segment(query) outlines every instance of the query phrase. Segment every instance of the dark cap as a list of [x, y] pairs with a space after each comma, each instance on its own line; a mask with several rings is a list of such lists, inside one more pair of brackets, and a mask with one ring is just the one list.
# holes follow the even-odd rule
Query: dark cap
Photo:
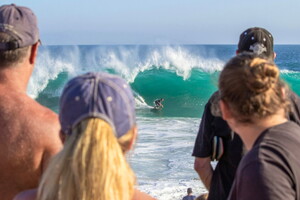
[[263, 55], [269, 57], [273, 56], [274, 53], [273, 48], [273, 38], [272, 34], [265, 29], [263, 28], [257, 27], [253, 27], [255, 28], [250, 28], [241, 33], [240, 38], [238, 45], [238, 49], [239, 53], [245, 52], [252, 52], [258, 55]]
[[66, 134], [72, 134], [72, 129], [81, 121], [88, 118], [99, 118], [104, 120], [112, 126], [115, 132], [116, 137], [119, 138], [129, 131], [135, 124], [135, 101], [130, 86], [121, 78], [117, 76], [105, 73], [89, 73], [75, 77], [68, 82], [63, 91], [60, 101], [59, 119], [61, 124], [62, 131]]
[[14, 40], [8, 42], [0, 43], [0, 50], [11, 50], [28, 46], [35, 44], [39, 39], [39, 31], [37, 25], [37, 19], [33, 12], [29, 8], [18, 6], [13, 4], [9, 5], [4, 5], [0, 7], [0, 31], [8, 34], [14, 38]]

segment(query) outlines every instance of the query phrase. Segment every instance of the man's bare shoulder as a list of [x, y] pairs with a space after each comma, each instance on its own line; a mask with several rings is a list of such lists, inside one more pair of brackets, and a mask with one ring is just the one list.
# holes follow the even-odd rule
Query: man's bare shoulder
[[6, 127], [10, 130], [9, 137], [26, 137], [29, 141], [34, 143], [35, 148], [40, 148], [51, 152], [56, 153], [61, 147], [61, 142], [59, 138], [59, 133], [60, 127], [58, 117], [58, 115], [49, 109], [43, 106], [28, 96], [24, 93], [20, 93], [12, 91], [5, 91], [0, 88], [0, 92], [5, 95], [1, 95], [0, 100], [0, 124]]
[[17, 119], [22, 126], [29, 127], [34, 127], [38, 129], [45, 129], [50, 131], [54, 129], [59, 129], [58, 116], [54, 112], [38, 103], [33, 99], [26, 95], [27, 94], [11, 91], [4, 91], [0, 89], [0, 92], [4, 95], [1, 95], [0, 100], [0, 117], [4, 118], [7, 123], [12, 123]]
[[[46, 167], [51, 157], [61, 150], [62, 145], [59, 136], [59, 130], [60, 128], [57, 115], [49, 109], [44, 107], [34, 100], [29, 97], [24, 93], [20, 93], [13, 91], [5, 90], [0, 87], [0, 93], [2, 94], [0, 97], [0, 124], [1, 128], [0, 135], [0, 157], [2, 161], [0, 164], [0, 176], [1, 180], [7, 180], [0, 183], [0, 195], [1, 199], [5, 199], [3, 194], [12, 195], [15, 191], [19, 191], [30, 188], [37, 187], [39, 179]], [[11, 192], [6, 191], [9, 187]]]
[[[3, 95], [0, 96], [0, 124], [4, 125], [7, 129], [11, 130], [11, 135], [17, 135], [23, 133], [28, 137], [34, 136], [39, 141], [37, 144], [48, 143], [51, 141], [54, 145], [59, 145], [60, 141], [58, 136], [59, 136], [60, 125], [59, 124], [58, 115], [49, 109], [43, 106], [30, 97], [24, 93], [10, 91], [0, 88], [0, 91]], [[45, 139], [40, 140], [41, 137]], [[48, 138], [50, 141], [47, 141]]]

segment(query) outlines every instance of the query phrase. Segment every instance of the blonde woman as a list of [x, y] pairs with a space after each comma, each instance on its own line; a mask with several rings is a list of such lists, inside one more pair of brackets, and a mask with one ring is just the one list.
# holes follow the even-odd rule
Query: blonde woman
[[128, 84], [123, 80], [116, 76], [103, 73], [90, 73], [76, 77], [70, 81], [65, 87], [60, 100], [60, 108], [61, 138], [64, 144], [64, 148], [51, 162], [42, 178], [41, 182], [38, 189], [37, 200], [113, 200], [154, 199], [134, 188], [136, 182], [134, 173], [128, 164], [125, 157], [125, 153], [131, 149], [135, 141], [137, 132], [135, 118], [135, 111], [134, 98]]
[[222, 116], [233, 130], [240, 135], [246, 147], [249, 151], [244, 157], [239, 165], [235, 179], [228, 200], [249, 200], [270, 199], [274, 200], [285, 199], [300, 199], [300, 162], [299, 158], [300, 144], [300, 127], [295, 123], [287, 120], [286, 114], [289, 108], [289, 103], [286, 97], [287, 89], [280, 80], [278, 67], [271, 61], [256, 57], [254, 54], [241, 54], [231, 59], [226, 65], [220, 75], [219, 83], [220, 101], [220, 105]]

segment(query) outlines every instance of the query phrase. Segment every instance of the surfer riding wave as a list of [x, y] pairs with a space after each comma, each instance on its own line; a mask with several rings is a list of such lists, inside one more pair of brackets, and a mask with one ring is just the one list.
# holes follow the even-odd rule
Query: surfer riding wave
[[165, 100], [162, 98], [160, 99], [156, 99], [154, 102], [155, 106], [153, 107], [156, 109], [162, 109], [163, 108], [163, 104], [161, 103]]

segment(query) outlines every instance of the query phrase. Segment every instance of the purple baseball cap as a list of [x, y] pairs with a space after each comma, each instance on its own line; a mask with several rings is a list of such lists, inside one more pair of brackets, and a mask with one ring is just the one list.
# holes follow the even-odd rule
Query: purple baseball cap
[[59, 118], [61, 125], [61, 130], [66, 134], [72, 134], [72, 129], [81, 121], [87, 118], [99, 118], [104, 120], [110, 124], [115, 131], [116, 138], [119, 138], [128, 132], [135, 124], [135, 101], [130, 86], [121, 78], [117, 76], [105, 73], [86, 73], [70, 80], [66, 85], [60, 99], [60, 105]]
[[37, 19], [34, 13], [30, 9], [25, 7], [17, 6], [14, 4], [9, 5], [4, 5], [0, 7], [0, 31], [8, 34], [12, 36], [14, 40], [6, 42], [0, 42], [0, 50], [12, 50], [32, 45], [39, 41], [39, 31], [37, 25]]

